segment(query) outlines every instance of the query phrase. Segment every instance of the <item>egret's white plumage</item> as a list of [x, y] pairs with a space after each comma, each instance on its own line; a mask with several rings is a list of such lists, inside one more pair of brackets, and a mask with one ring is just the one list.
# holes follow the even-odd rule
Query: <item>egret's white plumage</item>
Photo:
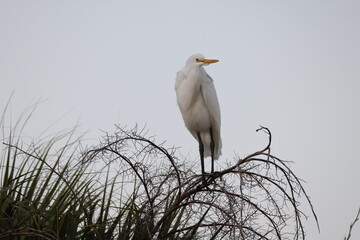
[[216, 92], [213, 82], [213, 80], [206, 72], [203, 66], [208, 64], [217, 62], [217, 60], [213, 60], [205, 59], [203, 55], [199, 54], [195, 54], [188, 59], [184, 67], [177, 73], [175, 89], [177, 96], [177, 102], [186, 126], [196, 140], [200, 142], [198, 138], [198, 134], [200, 135], [204, 149], [204, 157], [211, 156], [211, 133], [214, 141], [214, 154], [213, 159], [218, 159], [221, 154], [222, 143], [220, 134], [221, 118], [220, 109]]

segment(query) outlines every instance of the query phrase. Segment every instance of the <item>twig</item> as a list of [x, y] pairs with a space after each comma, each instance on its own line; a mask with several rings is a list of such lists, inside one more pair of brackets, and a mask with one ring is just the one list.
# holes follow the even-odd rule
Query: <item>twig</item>
[[359, 209], [356, 216], [354, 221], [350, 224], [348, 235], [347, 237], [344, 237], [344, 240], [348, 240], [350, 239], [353, 227], [358, 220], [359, 220], [360, 212], [360, 207]]

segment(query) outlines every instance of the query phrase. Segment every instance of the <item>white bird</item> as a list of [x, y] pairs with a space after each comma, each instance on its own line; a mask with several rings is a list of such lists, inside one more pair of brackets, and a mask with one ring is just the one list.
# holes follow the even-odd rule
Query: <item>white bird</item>
[[218, 62], [218, 60], [206, 59], [200, 54], [195, 54], [188, 59], [185, 65], [177, 74], [175, 88], [177, 96], [177, 103], [181, 112], [184, 122], [187, 128], [199, 144], [199, 149], [201, 161], [202, 175], [203, 184], [205, 185], [205, 176], [204, 157], [211, 156], [211, 173], [214, 173], [214, 160], [217, 160], [221, 154], [222, 143], [220, 133], [221, 117], [219, 104], [215, 88], [213, 83], [213, 79], [208, 75], [203, 67], [205, 65]]

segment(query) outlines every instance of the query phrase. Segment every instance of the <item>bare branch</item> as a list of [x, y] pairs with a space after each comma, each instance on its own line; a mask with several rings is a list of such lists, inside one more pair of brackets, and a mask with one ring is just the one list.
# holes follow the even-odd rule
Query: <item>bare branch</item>
[[348, 235], [347, 237], [344, 237], [344, 240], [348, 240], [350, 239], [353, 227], [358, 220], [359, 220], [360, 212], [360, 207], [359, 209], [356, 216], [354, 221], [350, 224]]
[[289, 167], [290, 162], [281, 160], [270, 153], [272, 137], [269, 129], [261, 126], [257, 131], [263, 130], [268, 136], [268, 142], [264, 149], [239, 159], [232, 163], [228, 162], [228, 167], [214, 174], [205, 174], [206, 186], [202, 185], [201, 175], [196, 175], [192, 169], [185, 168], [186, 162], [181, 162], [176, 158], [174, 149], [167, 150], [162, 144], [157, 144], [153, 138], [146, 138], [146, 131], [136, 129], [126, 130], [118, 126], [118, 132], [112, 135], [106, 135], [104, 144], [87, 152], [84, 156], [83, 162], [92, 161], [101, 161], [111, 164], [116, 163], [116, 171], [123, 174], [125, 179], [136, 184], [136, 179], [140, 180], [140, 187], [144, 190], [139, 192], [136, 201], [137, 209], [141, 209], [139, 225], [136, 229], [147, 234], [149, 239], [160, 239], [172, 236], [179, 238], [193, 234], [191, 238], [210, 238], [216, 236], [222, 236], [228, 238], [240, 236], [244, 239], [305, 239], [305, 232], [302, 221], [307, 217], [300, 208], [299, 197], [305, 197], [310, 206], [314, 219], [318, 222], [313, 206], [300, 180]]

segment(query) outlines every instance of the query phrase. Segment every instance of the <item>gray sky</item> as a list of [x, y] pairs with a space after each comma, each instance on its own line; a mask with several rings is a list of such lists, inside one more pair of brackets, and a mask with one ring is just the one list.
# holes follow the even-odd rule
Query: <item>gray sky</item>
[[[166, 140], [168, 146], [179, 146], [181, 153], [198, 162], [197, 144], [185, 127], [176, 104], [174, 86], [176, 72], [182, 68], [188, 56], [194, 53], [201, 53], [210, 58], [218, 58], [220, 62], [207, 67], [208, 73], [214, 78], [222, 114], [223, 155], [218, 163], [233, 159], [235, 155], [244, 156], [263, 147], [267, 139], [265, 135], [254, 132], [260, 124], [269, 127], [273, 134], [273, 153], [279, 157], [296, 162], [292, 168], [306, 182], [305, 187], [311, 197], [320, 221], [321, 231], [319, 235], [312, 219], [306, 223], [308, 239], [342, 239], [360, 206], [359, 172], [360, 128], [360, 1], [351, 0], [259, 1], [100, 1], [0, 1], [0, 106], [2, 110], [14, 89], [15, 91], [11, 104], [12, 115], [14, 119], [20, 112], [40, 98], [44, 100], [38, 107], [25, 132], [28, 136], [37, 137], [41, 131], [50, 126], [50, 132], [72, 127], [79, 122], [83, 131], [90, 130], [87, 138], [96, 139], [101, 135], [100, 129], [112, 132], [114, 124], [133, 126], [137, 124], [146, 125], [159, 141]], [[360, 239], [360, 222], [355, 227], [352, 239]]]

